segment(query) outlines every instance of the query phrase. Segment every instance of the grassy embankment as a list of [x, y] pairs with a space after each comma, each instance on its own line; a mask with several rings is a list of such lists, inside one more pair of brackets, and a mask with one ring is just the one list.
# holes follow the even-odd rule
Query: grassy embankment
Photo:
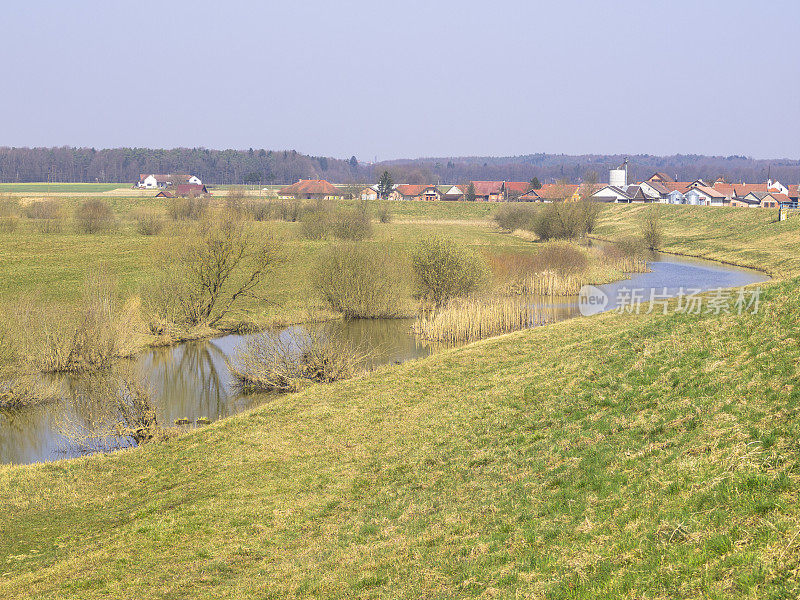
[[[315, 387], [166, 443], [117, 454], [29, 467], [0, 467], [0, 596], [20, 598], [191, 597], [537, 597], [560, 598], [632, 597], [797, 598], [800, 563], [800, 450], [800, 392], [798, 388], [800, 292], [796, 275], [800, 262], [789, 250], [800, 241], [800, 219], [771, 225], [767, 211], [667, 208], [667, 249], [728, 258], [753, 266], [769, 262], [780, 279], [767, 287], [761, 312], [756, 315], [595, 316], [488, 340], [351, 381]], [[599, 233], [610, 238], [631, 229], [638, 208], [609, 207]]]

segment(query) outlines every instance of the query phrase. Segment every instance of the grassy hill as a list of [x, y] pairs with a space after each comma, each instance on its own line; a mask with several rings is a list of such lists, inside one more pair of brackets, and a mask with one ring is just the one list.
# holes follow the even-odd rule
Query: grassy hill
[[[800, 219], [775, 224], [769, 211], [665, 208], [668, 249], [770, 268], [778, 280], [765, 287], [762, 309], [756, 315], [606, 315], [569, 321], [489, 340], [330, 386], [318, 386], [165, 443], [109, 455], [28, 467], [0, 467], [0, 597], [56, 598], [503, 597], [566, 598], [631, 597], [794, 598], [800, 593], [800, 475], [799, 416], [800, 314], [799, 259], [794, 256]], [[608, 207], [597, 235], [614, 238], [636, 230], [640, 207]]]

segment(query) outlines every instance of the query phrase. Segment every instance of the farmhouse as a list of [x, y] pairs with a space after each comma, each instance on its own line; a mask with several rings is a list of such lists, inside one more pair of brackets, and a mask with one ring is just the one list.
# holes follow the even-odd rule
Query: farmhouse
[[155, 197], [158, 198], [174, 198], [175, 196], [172, 192], [164, 190], [162, 190], [157, 193]]
[[464, 193], [461, 187], [454, 185], [446, 185], [444, 186], [440, 186], [441, 199], [444, 200], [455, 201], [463, 199]]
[[278, 192], [278, 196], [282, 198], [309, 199], [340, 199], [343, 195], [335, 186], [326, 180], [315, 179], [304, 180], [302, 179], [294, 184], [283, 188]]
[[186, 197], [210, 195], [205, 185], [199, 184], [193, 184], [187, 183], [185, 184], [177, 184], [175, 192], [175, 196]]
[[503, 181], [471, 181], [464, 187], [465, 191], [469, 189], [469, 185], [474, 186], [475, 196], [476, 201], [498, 202], [504, 199], [503, 187], [504, 183]]
[[182, 183], [187, 184], [202, 185], [202, 181], [195, 176], [183, 173], [178, 174], [140, 174], [140, 179], [135, 187], [146, 189], [165, 188], [169, 186], [177, 185]]
[[400, 184], [395, 186], [394, 190], [389, 194], [389, 199], [394, 200], [417, 200], [436, 201], [441, 199], [441, 194], [437, 186], [433, 185], [411, 184]]
[[684, 195], [686, 204], [695, 205], [719, 206], [730, 205], [730, 200], [726, 195], [715, 189], [704, 185], [694, 184]]
[[359, 198], [362, 200], [377, 200], [379, 195], [377, 189], [373, 186], [362, 189], [359, 193]]

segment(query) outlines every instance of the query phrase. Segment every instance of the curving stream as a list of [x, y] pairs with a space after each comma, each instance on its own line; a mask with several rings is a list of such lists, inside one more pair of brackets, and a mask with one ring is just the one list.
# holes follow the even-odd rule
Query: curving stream
[[[171, 424], [177, 419], [187, 419], [192, 423], [201, 418], [216, 420], [239, 412], [269, 399], [269, 395], [243, 395], [234, 390], [225, 359], [232, 354], [246, 336], [229, 335], [213, 339], [189, 342], [176, 346], [148, 351], [137, 358], [135, 368], [140, 375], [145, 376], [154, 391], [161, 423]], [[78, 456], [83, 453], [59, 433], [59, 425], [64, 419], [89, 424], [95, 419], [95, 407], [81, 393], [86, 381], [67, 378], [60, 383], [64, 386], [64, 399], [59, 402], [7, 413], [0, 412], [0, 463], [24, 464]], [[647, 295], [652, 288], [660, 295], [665, 287], [668, 295], [675, 296], [683, 289], [693, 288], [705, 291], [720, 288], [732, 288], [767, 281], [768, 277], [759, 272], [697, 259], [660, 255], [650, 264], [652, 272], [634, 275], [631, 279], [599, 286], [612, 300], [605, 310], [613, 309], [622, 288], [640, 288]], [[432, 351], [409, 332], [412, 320], [365, 320], [325, 324], [328, 333], [373, 351], [371, 362], [376, 365], [404, 361], [428, 355]], [[543, 298], [539, 306], [550, 320], [565, 320], [579, 315], [577, 299], [555, 300]], [[292, 332], [293, 327], [276, 333], [282, 336]]]

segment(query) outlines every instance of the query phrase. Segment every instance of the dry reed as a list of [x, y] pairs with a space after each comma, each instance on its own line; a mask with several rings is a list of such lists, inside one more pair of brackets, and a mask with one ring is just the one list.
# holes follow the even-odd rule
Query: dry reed
[[444, 308], [429, 315], [419, 316], [413, 327], [414, 333], [423, 339], [448, 344], [466, 343], [543, 324], [544, 320], [540, 316], [537, 307], [527, 299], [499, 297], [490, 299], [477, 299], [453, 300]]

